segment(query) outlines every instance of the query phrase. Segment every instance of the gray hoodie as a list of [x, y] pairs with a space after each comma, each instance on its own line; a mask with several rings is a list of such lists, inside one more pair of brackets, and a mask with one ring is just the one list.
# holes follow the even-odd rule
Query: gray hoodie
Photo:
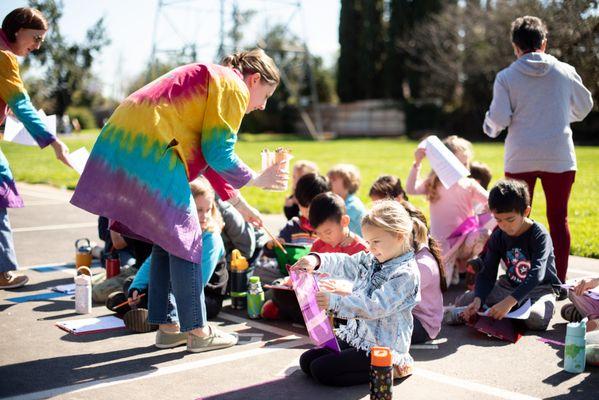
[[503, 129], [508, 128], [508, 133], [505, 143], [505, 172], [516, 173], [538, 171], [559, 173], [577, 169], [570, 122], [582, 121], [592, 108], [593, 104], [591, 94], [584, 86], [580, 77], [573, 67], [546, 53], [536, 52], [526, 54], [498, 73], [495, 80], [493, 91], [493, 99], [483, 125], [484, 132], [495, 139]]

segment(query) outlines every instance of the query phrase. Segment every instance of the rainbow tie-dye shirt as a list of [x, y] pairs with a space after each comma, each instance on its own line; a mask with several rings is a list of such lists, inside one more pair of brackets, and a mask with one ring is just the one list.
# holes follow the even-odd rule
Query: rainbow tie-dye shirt
[[[42, 149], [55, 141], [56, 137], [48, 130], [36, 112], [25, 89], [20, 76], [19, 66], [15, 55], [9, 50], [8, 41], [4, 33], [0, 29], [0, 125], [5, 120], [8, 107], [23, 124]], [[0, 150], [0, 208], [16, 208], [23, 207], [23, 202], [19, 195], [7, 160]]]
[[147, 239], [174, 255], [195, 262], [201, 262], [201, 233], [195, 204], [188, 183], [202, 173], [208, 179], [219, 196], [225, 200], [235, 195], [236, 189], [243, 186], [253, 177], [253, 172], [233, 153], [238, 130], [249, 100], [249, 92], [240, 75], [231, 68], [210, 64], [192, 64], [177, 68], [132, 94], [117, 108], [100, 133], [71, 201], [74, 205], [96, 214], [105, 216], [116, 222], [110, 227], [127, 235]]

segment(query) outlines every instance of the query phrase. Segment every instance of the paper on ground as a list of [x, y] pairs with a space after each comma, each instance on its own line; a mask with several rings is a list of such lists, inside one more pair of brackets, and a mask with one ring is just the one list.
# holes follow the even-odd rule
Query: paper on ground
[[[37, 143], [19, 120], [12, 116], [7, 116], [4, 135], [4, 140], [20, 144], [32, 146], [37, 146]], [[56, 135], [56, 116], [54, 115], [47, 116], [42, 109], [37, 111], [40, 118], [47, 128], [52, 134]]]
[[71, 164], [75, 170], [80, 175], [82, 174], [88, 159], [89, 159], [90, 154], [85, 147], [82, 147], [69, 154], [68, 158]]
[[56, 292], [70, 294], [74, 294], [75, 292], [75, 286], [77, 286], [73, 283], [71, 284], [59, 285], [55, 287], [52, 288], [52, 290]]
[[418, 147], [426, 149], [426, 155], [433, 170], [439, 178], [444, 187], [447, 189], [452, 186], [462, 178], [470, 175], [469, 171], [449, 149], [441, 142], [437, 136], [432, 135], [428, 137], [419, 144]]
[[[504, 318], [519, 319], [525, 320], [529, 318], [531, 310], [531, 306], [532, 304], [529, 298], [524, 304], [517, 309], [507, 314]], [[480, 315], [488, 316], [490, 309], [485, 310], [487, 311], [477, 313]]]
[[112, 316], [103, 316], [105, 317], [92, 318], [78, 319], [58, 322], [56, 325], [61, 328], [76, 335], [81, 334], [98, 332], [118, 329], [125, 328], [124, 322], [122, 319]]

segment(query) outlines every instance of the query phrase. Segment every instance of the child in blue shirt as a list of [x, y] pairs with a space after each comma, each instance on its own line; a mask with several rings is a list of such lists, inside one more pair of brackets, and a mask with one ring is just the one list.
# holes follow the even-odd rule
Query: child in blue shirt
[[363, 203], [355, 194], [359, 189], [361, 181], [359, 169], [355, 165], [349, 164], [335, 164], [329, 171], [327, 175], [330, 181], [332, 191], [343, 198], [345, 202], [346, 211], [350, 218], [350, 223], [349, 227], [352, 232], [362, 237], [361, 221], [366, 213], [366, 209]]

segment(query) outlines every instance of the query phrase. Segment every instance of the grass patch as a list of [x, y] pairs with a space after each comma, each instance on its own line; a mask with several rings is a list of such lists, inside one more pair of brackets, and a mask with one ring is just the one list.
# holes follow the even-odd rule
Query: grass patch
[[[413, 160], [413, 153], [417, 143], [404, 138], [380, 139], [365, 138], [315, 142], [300, 136], [272, 134], [254, 135], [241, 134], [236, 153], [254, 169], [260, 169], [260, 150], [282, 146], [291, 148], [295, 159], [309, 159], [316, 162], [324, 173], [335, 163], [344, 162], [353, 163], [361, 169], [363, 184], [358, 194], [367, 206], [370, 202], [367, 195], [370, 185], [380, 174], [394, 174], [405, 182]], [[593, 232], [599, 224], [599, 214], [595, 202], [599, 195], [599, 176], [592, 171], [599, 171], [599, 147], [580, 146], [576, 148], [579, 168], [569, 206], [569, 220], [572, 236], [572, 254], [589, 257], [599, 258], [599, 238]], [[74, 188], [79, 177], [75, 172], [61, 166], [55, 159], [52, 148], [42, 150], [32, 147], [22, 146], [4, 142], [1, 147], [11, 165], [12, 170], [17, 180], [32, 183], [47, 183], [60, 187]], [[488, 164], [493, 172], [493, 182], [503, 176], [503, 143], [475, 143], [475, 159]], [[242, 191], [250, 203], [264, 213], [281, 213], [283, 201], [287, 193], [265, 192], [255, 188], [247, 188]], [[72, 150], [84, 146], [91, 150], [98, 131], [88, 131], [63, 139]], [[537, 182], [532, 217], [547, 226], [545, 197], [539, 182]], [[428, 214], [428, 205], [422, 196], [413, 196], [409, 199]]]

